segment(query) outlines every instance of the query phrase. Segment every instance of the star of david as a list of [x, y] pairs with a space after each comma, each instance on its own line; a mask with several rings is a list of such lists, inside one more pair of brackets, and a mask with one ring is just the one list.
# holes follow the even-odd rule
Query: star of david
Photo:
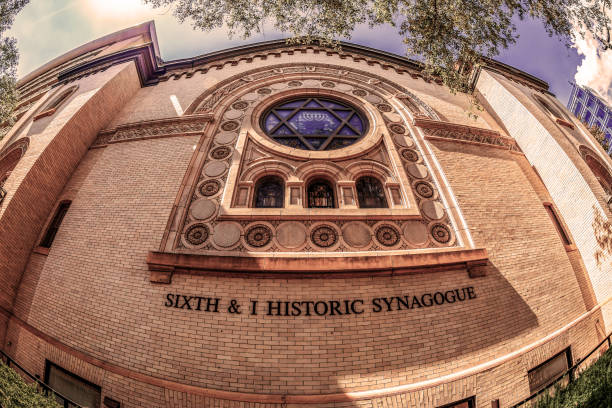
[[313, 97], [296, 99], [281, 102], [270, 109], [263, 115], [261, 125], [269, 137], [281, 144], [306, 150], [329, 150], [336, 149], [351, 145], [361, 138], [366, 132], [366, 122], [360, 112], [345, 103], [325, 98], [317, 98]]

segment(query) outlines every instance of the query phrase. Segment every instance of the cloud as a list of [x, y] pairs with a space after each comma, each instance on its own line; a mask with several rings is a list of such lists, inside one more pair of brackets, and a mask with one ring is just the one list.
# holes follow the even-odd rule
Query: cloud
[[592, 34], [587, 32], [584, 37], [577, 36], [574, 45], [578, 53], [584, 57], [580, 66], [578, 66], [574, 79], [578, 85], [587, 86], [595, 90], [607, 101], [609, 105], [612, 105], [612, 50], [603, 50], [599, 43]]

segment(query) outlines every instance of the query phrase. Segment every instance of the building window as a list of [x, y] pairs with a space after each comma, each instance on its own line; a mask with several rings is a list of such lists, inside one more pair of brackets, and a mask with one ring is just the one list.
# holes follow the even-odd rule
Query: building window
[[284, 207], [284, 182], [279, 176], [264, 176], [256, 183], [255, 192], [254, 207], [259, 208], [280, 208]]
[[605, 116], [605, 113], [603, 109], [600, 107], [597, 112], [597, 117], [601, 118], [602, 120]]
[[584, 122], [588, 124], [590, 120], [592, 115], [590, 111], [587, 110], [585, 113], [583, 120]]
[[577, 93], [577, 98], [580, 99], [584, 99], [585, 94], [583, 90], [579, 89]]
[[332, 185], [328, 181], [321, 179], [316, 179], [309, 184], [307, 189], [308, 203], [308, 208], [335, 208], [335, 203], [334, 194]]
[[560, 222], [554, 209], [551, 204], [546, 203], [544, 205], [554, 225], [564, 244], [565, 245], [570, 245], [571, 242], [568, 236]]
[[535, 393], [541, 390], [550, 384], [568, 370], [572, 364], [572, 356], [570, 346], [543, 363], [528, 371], [528, 377], [530, 389], [530, 393]]
[[60, 203], [60, 204], [52, 221], [48, 228], [42, 241], [40, 245], [41, 246], [46, 248], [50, 248], [58, 231], [63, 219], [67, 212], [71, 202], [68, 201]]
[[469, 397], [469, 398], [439, 407], [437, 408], [475, 408], [475, 397]]
[[[58, 392], [63, 396], [78, 404], [83, 407], [92, 408], [99, 408], [101, 399], [101, 387], [91, 383], [50, 362], [46, 361], [45, 382], [53, 389]], [[63, 404], [65, 402], [60, 398], [56, 397], [57, 401]]]
[[382, 183], [377, 178], [365, 176], [358, 179], [356, 183], [356, 187], [358, 198], [360, 208], [387, 208], [388, 206], [384, 190]]
[[261, 127], [270, 138], [279, 143], [294, 148], [309, 150], [333, 150], [351, 145], [363, 137], [367, 130], [367, 122], [362, 114], [358, 110], [343, 102], [326, 98], [300, 98], [282, 101], [266, 111], [261, 120]]
[[575, 107], [574, 112], [574, 113], [578, 118], [582, 110], [582, 104], [578, 102]]

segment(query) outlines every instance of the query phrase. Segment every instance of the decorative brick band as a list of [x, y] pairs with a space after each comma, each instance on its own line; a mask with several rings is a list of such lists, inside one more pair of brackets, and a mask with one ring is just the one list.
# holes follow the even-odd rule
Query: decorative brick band
[[472, 367], [433, 379], [386, 388], [372, 390], [330, 394], [293, 395], [275, 394], [263, 394], [236, 392], [205, 388], [166, 380], [137, 372], [99, 359], [76, 349], [41, 331], [15, 316], [10, 312], [0, 306], [0, 312], [24, 329], [55, 347], [85, 362], [115, 374], [151, 385], [174, 391], [227, 400], [256, 403], [289, 404], [317, 404], [339, 402], [346, 402], [388, 397], [405, 393], [419, 391], [453, 382], [488, 371], [519, 357], [563, 335], [572, 328], [601, 310], [603, 306], [612, 301], [612, 296], [558, 330], [546, 336], [519, 349], [500, 357]]
[[226, 276], [244, 276], [290, 278], [339, 278], [373, 276], [394, 276], [408, 274], [455, 270], [467, 270], [471, 277], [485, 276], [484, 268], [478, 268], [488, 265], [488, 256], [485, 248], [476, 249], [448, 250], [441, 252], [420, 253], [405, 255], [368, 256], [348, 257], [265, 257], [215, 256], [156, 252], [150, 251], [146, 260], [151, 273], [150, 280], [156, 283], [170, 283], [173, 273], [183, 273], [207, 275], [222, 274]]
[[100, 132], [92, 147], [100, 147], [109, 144], [136, 140], [167, 137], [174, 136], [197, 135], [201, 134], [205, 128], [206, 124], [213, 121], [213, 115], [209, 114], [198, 114], [183, 117], [179, 117], [148, 121], [139, 122], [127, 124]]
[[414, 118], [414, 125], [420, 127], [424, 131], [426, 139], [440, 139], [482, 144], [517, 152], [521, 152], [520, 148], [514, 139], [503, 136], [497, 131], [471, 126], [440, 121], [419, 117]]

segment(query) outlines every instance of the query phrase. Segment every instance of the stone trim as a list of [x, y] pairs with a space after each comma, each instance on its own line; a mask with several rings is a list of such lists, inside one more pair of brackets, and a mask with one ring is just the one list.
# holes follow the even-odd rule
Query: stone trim
[[414, 118], [414, 125], [419, 127], [423, 130], [426, 139], [436, 139], [467, 142], [483, 145], [487, 145], [515, 152], [522, 153], [520, 148], [514, 139], [503, 136], [497, 131], [471, 126], [439, 121], [418, 117]]
[[342, 278], [372, 276], [378, 277], [455, 270], [467, 270], [471, 278], [485, 276], [484, 268], [477, 268], [488, 265], [488, 256], [485, 248], [449, 250], [433, 252], [376, 256], [322, 257], [232, 256], [198, 255], [150, 251], [146, 260], [150, 273], [150, 281], [157, 283], [170, 283], [173, 273], [186, 273], [194, 275], [217, 275], [288, 278]]
[[199, 114], [186, 116], [125, 124], [111, 129], [101, 131], [91, 147], [101, 147], [109, 144], [130, 141], [175, 136], [198, 135], [202, 133], [207, 123], [213, 122], [213, 115], [209, 114]]
[[339, 402], [347, 402], [377, 398], [383, 398], [410, 392], [414, 392], [440, 386], [480, 374], [493, 369], [518, 358], [552, 341], [565, 335], [571, 329], [597, 313], [612, 300], [611, 296], [589, 311], [579, 316], [574, 320], [557, 330], [512, 352], [469, 368], [436, 378], [392, 387], [370, 390], [330, 394], [289, 395], [283, 394], [260, 394], [218, 390], [185, 384], [159, 378], [137, 372], [97, 358], [74, 348], [32, 326], [1, 306], [0, 312], [17, 325], [51, 345], [66, 353], [94, 366], [115, 374], [151, 385], [174, 391], [232, 401], [275, 404], [317, 404]]

